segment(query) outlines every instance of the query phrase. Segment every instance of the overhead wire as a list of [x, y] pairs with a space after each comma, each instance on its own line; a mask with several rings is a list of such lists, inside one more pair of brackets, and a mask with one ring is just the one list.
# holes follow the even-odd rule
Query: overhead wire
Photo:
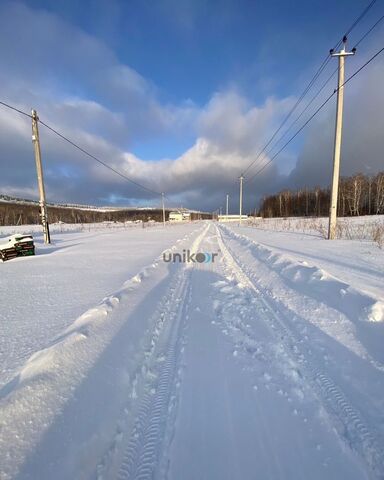
[[300, 96], [283, 120], [277, 129], [270, 138], [264, 146], [259, 152], [256, 157], [247, 167], [242, 173], [243, 177], [249, 170], [255, 164], [262, 154], [268, 147], [272, 142], [280, 131], [284, 126], [297, 108], [305, 97], [316, 81], [318, 77], [319, 77], [329, 61], [327, 57], [320, 66], [313, 77]]
[[21, 114], [30, 118], [32, 118], [32, 115], [17, 108], [5, 102], [1, 101], [0, 100], [0, 105], [2, 105]]
[[358, 41], [354, 46], [355, 50], [365, 39], [380, 23], [384, 18], [384, 15], [380, 17], [372, 26]]
[[378, 0], [372, 0], [363, 11], [349, 28], [346, 32], [344, 36], [348, 36], [357, 25], [364, 17], [376, 2]]
[[[154, 190], [132, 179], [120, 171], [111, 166], [82, 147], [43, 121], [39, 117], [38, 122], [46, 128], [77, 149], [83, 153], [119, 176], [140, 188], [145, 190], [148, 192], [157, 196], [161, 196], [163, 194]], [[22, 110], [17, 108], [10, 104], [0, 100], [0, 105], [17, 112], [31, 119], [32, 115]], [[169, 201], [169, 198], [164, 196], [165, 199], [166, 197]]]
[[[305, 107], [296, 118], [289, 126], [285, 131], [270, 149], [265, 151], [261, 159], [262, 160], [275, 149], [278, 144], [284, 139], [289, 132], [300, 119], [321, 93], [338, 71], [338, 68], [336, 68], [322, 85], [315, 95], [314, 94]], [[245, 179], [244, 183], [248, 183], [252, 177], [249, 179]]]
[[[265, 152], [263, 158], [267, 155], [276, 147], [298, 121], [307, 110], [317, 97], [318, 97], [325, 87], [338, 71], [337, 67], [331, 74], [328, 78], [323, 84], [317, 92], [307, 104], [305, 108], [301, 112], [297, 118], [293, 121], [283, 134], [275, 143], [272, 148]], [[384, 18], [384, 15], [380, 17], [358, 41], [355, 45], [354, 49], [363, 42], [368, 35], [374, 30]], [[244, 183], [251, 181], [253, 177], [249, 178], [251, 179], [246, 179]], [[371, 7], [373, 4], [371, 1]]]
[[[260, 158], [265, 151], [275, 138], [305, 97], [328, 64], [332, 55], [329, 52], [302, 93], [291, 109], [288, 113], [284, 118], [282, 122], [265, 145], [258, 153], [255, 159], [240, 173], [243, 177], [250, 169]], [[337, 49], [341, 44], [344, 38], [347, 37], [364, 17], [376, 2], [378, 0], [372, 0], [347, 30], [343, 36], [341, 40], [336, 43], [332, 50]]]
[[379, 55], [384, 51], [384, 47], [378, 51], [367, 61], [349, 77], [347, 79], [341, 86], [335, 89], [307, 120], [295, 133], [278, 151], [277, 153], [273, 155], [269, 161], [262, 166], [259, 170], [248, 179], [248, 182], [252, 181], [255, 177], [261, 173], [269, 164], [273, 162], [276, 157], [281, 153], [312, 120], [322, 109], [331, 99], [338, 91], [341, 88], [349, 82]]
[[39, 123], [52, 132], [87, 156], [91, 158], [111, 171], [118, 175], [122, 178], [137, 186], [155, 195], [161, 196], [161, 192], [158, 192], [132, 179], [123, 173], [108, 164], [102, 160], [86, 150], [82, 147], [46, 123], [39, 119]]

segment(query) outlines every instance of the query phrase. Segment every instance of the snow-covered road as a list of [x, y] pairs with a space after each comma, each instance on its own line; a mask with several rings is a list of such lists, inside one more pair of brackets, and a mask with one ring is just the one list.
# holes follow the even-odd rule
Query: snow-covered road
[[171, 252], [176, 253], [184, 251], [218, 253], [213, 263], [166, 263], [158, 252], [146, 267], [81, 316], [44, 349], [36, 353], [0, 392], [0, 478], [41, 479], [210, 479], [384, 479], [384, 411], [383, 300], [374, 289], [359, 289], [332, 275], [320, 266], [273, 252], [237, 229], [204, 223], [194, 225], [187, 231], [180, 230]]

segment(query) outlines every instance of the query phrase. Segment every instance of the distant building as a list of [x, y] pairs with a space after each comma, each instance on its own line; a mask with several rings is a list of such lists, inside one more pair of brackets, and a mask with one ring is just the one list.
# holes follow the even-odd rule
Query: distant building
[[172, 222], [181, 222], [190, 221], [191, 219], [191, 213], [187, 211], [173, 211], [169, 213], [169, 221]]
[[[236, 222], [240, 221], [240, 215], [218, 215], [218, 217], [217, 217], [219, 222]], [[241, 220], [248, 220], [248, 215], [241, 215]]]

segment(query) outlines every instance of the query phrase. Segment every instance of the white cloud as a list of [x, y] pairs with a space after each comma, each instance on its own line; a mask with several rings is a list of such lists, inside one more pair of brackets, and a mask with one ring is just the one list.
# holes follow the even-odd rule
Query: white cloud
[[[199, 110], [188, 100], [179, 105], [161, 104], [156, 87], [128, 66], [120, 64], [112, 52], [97, 40], [50, 14], [40, 11], [32, 11], [20, 3], [3, 4], [3, 13], [7, 10], [10, 27], [0, 35], [0, 54], [7, 50], [8, 59], [1, 73], [5, 79], [4, 92], [6, 99], [29, 111], [30, 104], [37, 106], [40, 118], [133, 179], [159, 191], [166, 190], [168, 193], [198, 200], [201, 207], [208, 201], [197, 192], [213, 193], [226, 189], [236, 188], [236, 178], [240, 170], [252, 160], [252, 153], [292, 101], [270, 99], [260, 108], [250, 104], [241, 94], [235, 91], [217, 93], [205, 107]], [[114, 193], [118, 197], [146, 198], [147, 192], [139, 190], [93, 161], [88, 159], [41, 126], [43, 159], [46, 170], [47, 191], [51, 200], [70, 201], [93, 203]], [[0, 135], [0, 148], [21, 167], [16, 170], [9, 168], [3, 171], [0, 187], [5, 188], [10, 179], [20, 192], [33, 190], [35, 179], [29, 122], [11, 112], [1, 110], [1, 117], [7, 126]], [[133, 138], [147, 138], [171, 132], [182, 136], [183, 131], [196, 132], [196, 144], [175, 160], [143, 161], [128, 151]], [[30, 35], [38, 29], [35, 53], [25, 62], [12, 63], [11, 58], [25, 58]], [[22, 24], [28, 26], [21, 39], [15, 41]]]
[[237, 92], [232, 90], [228, 92], [223, 92], [215, 94], [201, 115], [199, 124], [200, 126], [200, 134], [209, 139], [218, 145], [224, 150], [236, 151], [246, 153], [253, 153], [261, 149], [267, 137], [284, 115], [292, 104], [293, 99], [290, 98], [281, 100], [270, 98], [266, 100], [265, 104], [259, 107], [251, 104], [247, 99]]

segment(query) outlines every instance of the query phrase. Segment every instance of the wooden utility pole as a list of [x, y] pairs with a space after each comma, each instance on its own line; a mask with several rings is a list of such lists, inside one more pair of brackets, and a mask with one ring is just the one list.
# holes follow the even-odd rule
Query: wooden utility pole
[[162, 198], [162, 205], [163, 221], [163, 225], [165, 228], [166, 223], [165, 212], [165, 208], [164, 197], [164, 193], [161, 194]]
[[338, 80], [336, 118], [335, 129], [334, 152], [334, 159], [333, 172], [329, 218], [328, 239], [335, 239], [336, 235], [337, 213], [339, 179], [340, 166], [341, 144], [342, 135], [343, 113], [344, 89], [344, 73], [345, 57], [348, 56], [354, 55], [356, 50], [354, 49], [350, 52], [346, 52], [346, 45], [347, 39], [344, 35], [343, 42], [343, 46], [340, 52], [334, 53], [332, 49], [330, 53], [332, 57], [338, 57], [339, 61]]
[[240, 221], [239, 219], [240, 226], [242, 223], [242, 211], [243, 193], [243, 182], [244, 178], [243, 174], [241, 174], [240, 179], [240, 192], [239, 207]]
[[44, 182], [42, 165], [41, 156], [41, 152], [39, 138], [38, 122], [38, 118], [36, 110], [32, 110], [32, 141], [34, 148], [35, 157], [39, 191], [39, 195], [40, 215], [43, 228], [44, 241], [47, 245], [51, 243], [50, 238], [49, 226], [47, 212], [47, 211]]

